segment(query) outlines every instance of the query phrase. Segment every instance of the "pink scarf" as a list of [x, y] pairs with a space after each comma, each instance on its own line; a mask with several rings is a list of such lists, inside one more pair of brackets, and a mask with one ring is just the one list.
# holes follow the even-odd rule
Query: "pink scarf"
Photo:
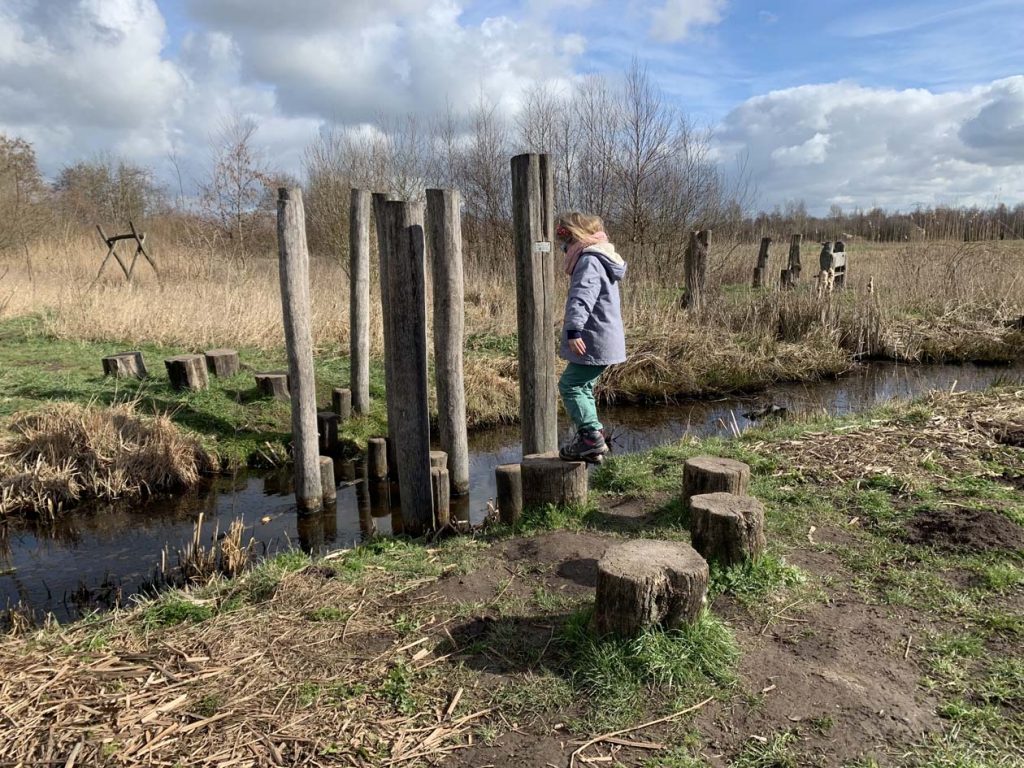
[[565, 269], [565, 274], [571, 276], [580, 257], [586, 248], [595, 244], [608, 242], [608, 235], [603, 231], [599, 231], [581, 240], [574, 240], [569, 246], [566, 252]]

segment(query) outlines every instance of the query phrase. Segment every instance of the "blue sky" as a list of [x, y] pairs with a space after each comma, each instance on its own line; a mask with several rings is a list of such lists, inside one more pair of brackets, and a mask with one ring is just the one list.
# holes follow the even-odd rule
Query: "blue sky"
[[303, 147], [324, 125], [358, 126], [388, 115], [433, 115], [446, 101], [466, 110], [483, 94], [514, 114], [522, 89], [537, 81], [564, 85], [589, 72], [617, 78], [636, 56], [668, 97], [697, 121], [714, 129], [717, 154], [726, 162], [739, 153], [749, 158], [765, 208], [801, 196], [817, 209], [831, 204], [896, 207], [943, 202], [986, 204], [996, 199], [1024, 201], [1024, 0], [881, 2], [754, 2], [739, 0], [247, 0], [4, 0], [0, 13], [0, 130], [32, 139], [47, 170], [105, 150], [159, 166], [170, 152], [199, 168], [211, 133], [227, 113], [249, 114], [260, 123], [260, 139], [283, 167], [298, 172]]

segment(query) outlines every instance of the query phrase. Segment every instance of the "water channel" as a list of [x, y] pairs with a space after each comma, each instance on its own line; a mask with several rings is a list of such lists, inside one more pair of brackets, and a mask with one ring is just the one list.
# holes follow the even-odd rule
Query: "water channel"
[[[321, 515], [300, 517], [295, 514], [287, 470], [269, 473], [244, 472], [228, 477], [219, 477], [187, 495], [144, 502], [109, 504], [73, 511], [53, 525], [8, 522], [0, 531], [0, 610], [20, 603], [39, 613], [49, 612], [65, 622], [93, 609], [125, 601], [149, 583], [165, 549], [174, 552], [191, 540], [195, 523], [202, 513], [204, 543], [240, 517], [246, 526], [244, 540], [254, 539], [260, 556], [296, 547], [312, 553], [351, 546], [370, 534], [391, 534], [401, 522], [390, 506], [387, 485], [372, 487], [358, 480], [361, 464], [349, 462], [338, 467], [339, 491], [337, 505]], [[862, 411], [895, 398], [913, 397], [934, 390], [977, 390], [999, 383], [1024, 382], [1024, 363], [1009, 368], [966, 365], [903, 365], [875, 363], [861, 366], [839, 379], [804, 385], [779, 385], [755, 395], [657, 405], [602, 408], [602, 418], [613, 437], [613, 450], [625, 454], [676, 441], [686, 435], [731, 434], [734, 428], [745, 429], [753, 422], [742, 414], [774, 405], [791, 414], [824, 413], [838, 415]], [[476, 524], [483, 520], [494, 491], [494, 467], [521, 460], [518, 425], [478, 432], [470, 436], [471, 492], [459, 501], [452, 514]]]

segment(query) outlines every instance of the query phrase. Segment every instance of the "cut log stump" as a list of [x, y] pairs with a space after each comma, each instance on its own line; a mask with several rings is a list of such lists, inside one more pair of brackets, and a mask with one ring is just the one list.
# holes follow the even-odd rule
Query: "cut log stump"
[[442, 468], [447, 469], [448, 456], [445, 451], [433, 450], [430, 453], [430, 464], [431, 468]]
[[446, 467], [431, 466], [431, 479], [435, 529], [440, 529], [448, 526], [450, 519], [450, 484], [449, 473]]
[[341, 423], [345, 423], [351, 418], [352, 412], [352, 390], [345, 388], [335, 388], [332, 393], [332, 406], [334, 411], [338, 416]]
[[176, 390], [204, 390], [208, 388], [208, 377], [205, 356], [198, 355], [186, 355], [173, 357], [165, 360], [165, 365], [172, 388]]
[[522, 499], [524, 507], [541, 506], [547, 504], [566, 506], [586, 503], [588, 493], [588, 478], [586, 462], [570, 462], [561, 460], [556, 452], [525, 455], [521, 467]]
[[317, 413], [317, 422], [319, 449], [324, 452], [331, 452], [337, 450], [339, 443], [339, 417], [334, 411], [322, 411]]
[[691, 513], [690, 529], [692, 545], [706, 560], [727, 566], [741, 563], [758, 558], [765, 548], [765, 538], [763, 529], [765, 511], [763, 505], [753, 497], [719, 492], [692, 496], [689, 501]]
[[234, 376], [238, 374], [240, 370], [240, 363], [238, 351], [231, 349], [215, 349], [204, 352], [209, 373], [219, 378], [226, 378]]
[[598, 633], [634, 637], [646, 629], [657, 627], [674, 629], [697, 620], [705, 602], [709, 571], [707, 562], [690, 546], [682, 542], [636, 539], [611, 546], [598, 563], [594, 624]]
[[272, 397], [279, 400], [290, 401], [290, 384], [287, 372], [262, 372], [255, 374], [255, 379], [258, 390], [262, 395]]
[[118, 378], [131, 378], [144, 379], [148, 375], [141, 351], [130, 351], [109, 356], [102, 359], [104, 374]]
[[746, 495], [750, 474], [749, 466], [741, 462], [717, 457], [701, 456], [686, 460], [684, 466], [683, 489], [683, 499], [684, 507], [688, 507], [690, 498], [696, 495], [720, 492], [730, 493], [741, 496]]
[[389, 470], [388, 465], [387, 442], [386, 438], [382, 437], [376, 437], [368, 439], [367, 450], [367, 458], [366, 462], [368, 479], [372, 481], [381, 481], [387, 479]]
[[506, 464], [497, 466], [495, 470], [496, 488], [496, 501], [500, 520], [503, 524], [512, 525], [516, 523], [522, 515], [523, 505], [523, 492], [521, 468], [521, 464]]
[[332, 458], [324, 456], [319, 456], [319, 462], [323, 500], [326, 502], [331, 502], [336, 500], [337, 496], [337, 483], [335, 478], [334, 463]]

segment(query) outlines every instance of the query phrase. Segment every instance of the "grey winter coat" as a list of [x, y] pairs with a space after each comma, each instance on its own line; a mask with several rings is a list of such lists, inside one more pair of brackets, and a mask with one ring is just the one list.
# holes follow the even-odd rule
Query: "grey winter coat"
[[[609, 242], [586, 247], [579, 258], [572, 274], [565, 309], [560, 356], [569, 362], [584, 365], [605, 366], [626, 361], [625, 337], [621, 315], [619, 285], [626, 272], [626, 265]], [[569, 338], [582, 338], [586, 346], [586, 354], [580, 356], [571, 351], [568, 344]]]

